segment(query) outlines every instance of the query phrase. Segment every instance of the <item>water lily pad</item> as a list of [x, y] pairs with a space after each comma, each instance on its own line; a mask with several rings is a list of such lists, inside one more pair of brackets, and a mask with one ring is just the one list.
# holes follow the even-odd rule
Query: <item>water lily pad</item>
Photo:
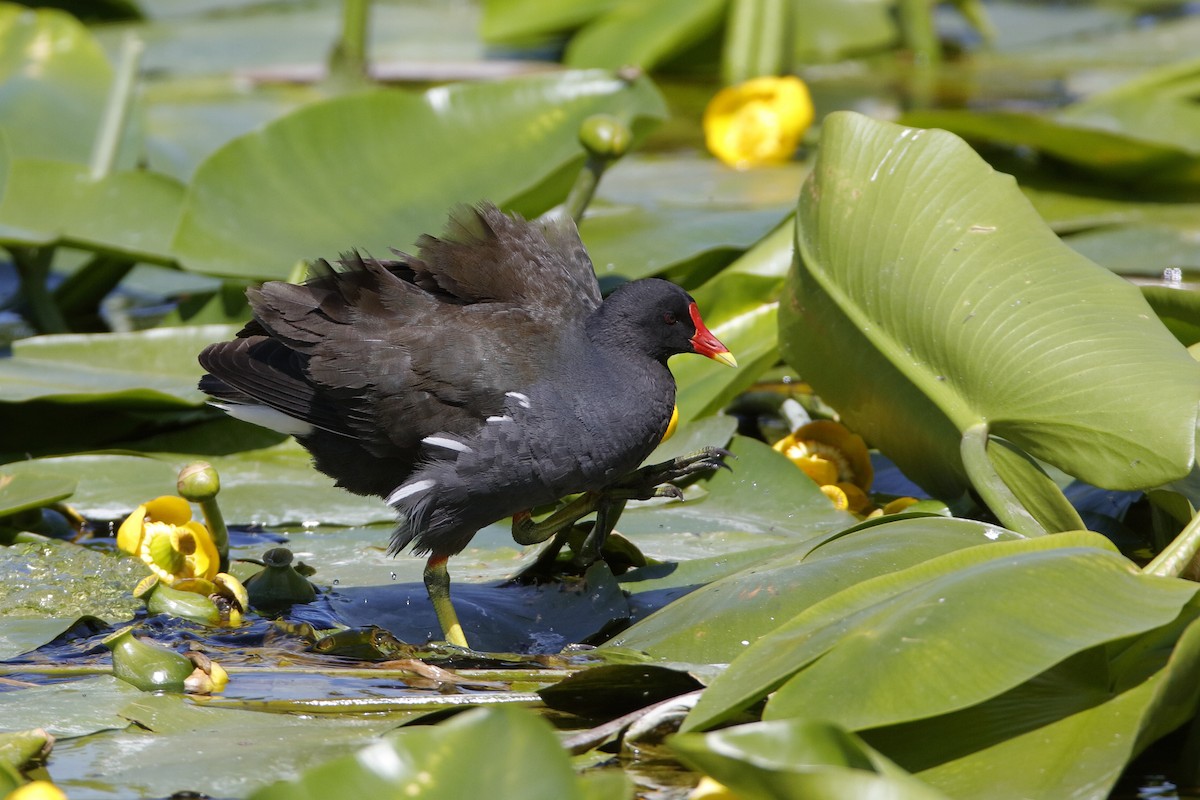
[[557, 683], [542, 689], [538, 693], [550, 708], [595, 719], [611, 719], [661, 701], [702, 688], [702, 684], [686, 672], [657, 665], [609, 664], [582, 670]]
[[145, 566], [135, 559], [113, 552], [102, 552], [59, 541], [33, 542], [0, 547], [0, 616], [27, 617], [39, 616], [52, 617], [91, 615], [110, 621], [128, 619], [143, 605], [131, 595], [132, 588], [146, 573]]
[[685, 502], [653, 503], [628, 508], [619, 521], [618, 530], [636, 540], [638, 536], [662, 533], [695, 535], [712, 532], [727, 532], [757, 536], [760, 545], [775, 544], [785, 539], [800, 540], [847, 527], [855, 521], [852, 516], [835, 508], [812, 481], [785, 458], [760, 442], [746, 437], [735, 437], [729, 448], [737, 458], [728, 460], [731, 469], [718, 471], [702, 484], [703, 494], [689, 499], [685, 493]]
[[611, 276], [627, 279], [663, 275], [692, 288], [762, 239], [793, 210], [796, 195], [807, 171], [807, 164], [790, 164], [749, 171], [734, 171], [716, 160], [659, 156], [625, 158], [605, 173], [596, 198], [579, 228], [601, 280]]
[[73, 479], [47, 475], [40, 475], [35, 472], [18, 475], [6, 474], [0, 471], [0, 517], [17, 513], [28, 509], [39, 508], [67, 498], [74, 492], [77, 483]]
[[101, 177], [92, 176], [87, 165], [40, 159], [13, 159], [8, 166], [8, 176], [0, 206], [0, 241], [22, 245], [34, 245], [50, 242], [157, 263], [170, 263], [173, 259], [169, 247], [184, 196], [184, 186], [173, 178], [147, 171], [120, 171]]
[[[379, 500], [359, 497], [334, 486], [331, 479], [313, 469], [308, 453], [292, 441], [275, 448], [230, 456], [206, 458], [217, 468], [222, 487], [219, 499], [227, 523], [234, 525], [266, 525], [271, 526], [309, 524], [358, 525], [394, 521], [394, 513]], [[140, 503], [157, 496], [174, 493], [178, 473], [194, 456], [165, 454], [157, 457], [120, 455], [80, 455], [11, 463], [3, 468], [16, 475], [41, 473], [62, 479], [78, 481], [78, 490], [72, 498], [72, 505], [91, 520], [120, 520]]]
[[947, 133], [902, 128], [846, 113], [827, 118], [819, 164], [801, 198], [797, 227], [798, 259], [779, 312], [783, 355], [846, 420], [929, 492], [952, 499], [966, 488], [959, 452], [964, 431], [986, 420], [987, 428], [1030, 454], [1090, 483], [1112, 489], [1144, 488], [1187, 474], [1194, 456], [1194, 420], [1200, 397], [1200, 368], [1155, 317], [1135, 288], [1070, 250], [1040, 222], [1009, 177], [995, 173], [959, 139]]
[[711, 582], [674, 602], [615, 637], [608, 645], [647, 651], [658, 658], [713, 663], [728, 662], [806, 608], [854, 583], [905, 568], [952, 551], [996, 540], [1013, 540], [1016, 534], [966, 519], [921, 518], [894, 521], [847, 533], [827, 532], [772, 554]]
[[[901, 571], [869, 579], [812, 606], [746, 650], [708, 690], [685, 725], [689, 728], [706, 727], [776, 688], [764, 717], [776, 719], [809, 715], [857, 729], [917, 719], [970, 707], [1014, 687], [1075, 653], [1170, 623], [1195, 594], [1194, 586], [1140, 575], [1101, 538], [1093, 534], [1066, 533], [1048, 537], [983, 545], [953, 552]], [[997, 594], [983, 588], [995, 579], [1010, 587], [1031, 580], [1029, 590], [1005, 595], [1003, 619], [996, 613]], [[847, 669], [859, 675], [879, 668], [882, 683], [845, 682]], [[945, 623], [955, 628], [953, 637], [937, 633]], [[889, 683], [885, 700], [873, 691]], [[987, 645], [971, 644], [973, 635], [985, 637]], [[873, 644], [881, 638], [894, 643], [882, 648]], [[954, 662], [952, 670], [938, 665], [944, 659]], [[835, 683], [842, 690], [822, 694]]]
[[[955, 797], [1003, 798], [1018, 794], [1036, 799], [1093, 794], [1107, 795], [1122, 775], [1124, 765], [1141, 749], [1194, 713], [1198, 693], [1187, 675], [1195, 666], [1200, 638], [1194, 601], [1172, 624], [1126, 641], [1127, 647], [1094, 648], [1067, 659], [1032, 680], [981, 705], [943, 716], [864, 732], [863, 737], [926, 781]], [[1146, 652], [1148, 660], [1121, 658], [1121, 650]]]
[[632, 64], [649, 71], [714, 33], [723, 22], [728, 0], [667, 0], [649, 4], [631, 0], [621, 0], [572, 38], [564, 55], [564, 62], [575, 67], [603, 67], [615, 69]]
[[44, 158], [85, 163], [89, 158], [112, 77], [112, 69], [102, 49], [85, 26], [69, 14], [55, 9], [31, 10], [11, 3], [0, 10], [0, 127], [4, 128], [14, 156], [21, 158]]
[[437, 726], [405, 728], [353, 756], [342, 757], [312, 768], [297, 780], [277, 784], [252, 795], [251, 800], [315, 800], [350, 792], [364, 796], [401, 796], [413, 793], [432, 800], [456, 800], [467, 797], [521, 797], [530, 800], [578, 800], [583, 797], [574, 772], [550, 725], [521, 709], [494, 707], [472, 710]]
[[73, 616], [53, 616], [19, 617], [6, 615], [0, 628], [0, 660], [6, 660], [35, 649], [51, 641], [73, 625], [77, 618]]
[[107, 730], [119, 730], [128, 726], [129, 721], [119, 715], [121, 709], [143, 693], [123, 681], [109, 676], [102, 676], [52, 685], [13, 689], [5, 692], [5, 712], [0, 721], [0, 730], [13, 731], [41, 728], [61, 740]]
[[[394, 717], [313, 719], [299, 716], [202, 707], [178, 695], [149, 695], [118, 681], [134, 694], [124, 695], [120, 709], [121, 722], [136, 721], [137, 727], [57, 744], [54, 753], [54, 781], [73, 796], [165, 797], [185, 789], [220, 797], [242, 797], [273, 781], [293, 777], [312, 763], [317, 752], [332, 758], [352, 751], [398, 725]], [[76, 705], [84, 705], [73, 690]], [[63, 691], [62, 685], [51, 688]]]
[[393, 90], [368, 91], [311, 104], [221, 148], [200, 166], [189, 188], [173, 249], [186, 268], [215, 274], [259, 278], [285, 278], [298, 260], [337, 256], [352, 247], [386, 257], [390, 247], [411, 250], [420, 234], [441, 232], [450, 206], [488, 199], [536, 215], [562, 199], [585, 156], [577, 138], [580, 121], [599, 111], [620, 116], [639, 134], [664, 113], [663, 100], [646, 78], [628, 82], [606, 73], [590, 71], [438, 87], [423, 94]]
[[789, 219], [781, 224], [733, 263], [693, 292], [707, 325], [735, 355], [740, 365], [734, 370], [718, 370], [698, 359], [675, 359], [672, 364], [678, 386], [677, 400], [682, 418], [691, 419], [713, 413], [726, 405], [736, 395], [750, 386], [779, 360], [777, 318], [778, 299], [783, 289], [784, 279], [793, 259], [792, 224]]
[[857, 737], [825, 721], [788, 720], [742, 725], [704, 735], [684, 734], [674, 738], [670, 744], [685, 762], [702, 770], [742, 797], [754, 800], [784, 797], [801, 797], [816, 800], [839, 800], [850, 797], [885, 797], [894, 800], [945, 800], [946, 796], [916, 779]]
[[17, 401], [51, 398], [70, 402], [122, 399], [143, 404], [154, 403], [171, 406], [199, 406], [205, 397], [195, 386], [202, 372], [195, 355], [206, 345], [230, 334], [229, 326], [195, 326], [128, 333], [96, 334], [67, 334], [35, 337], [14, 342], [12, 357], [0, 360], [0, 382], [6, 406]]

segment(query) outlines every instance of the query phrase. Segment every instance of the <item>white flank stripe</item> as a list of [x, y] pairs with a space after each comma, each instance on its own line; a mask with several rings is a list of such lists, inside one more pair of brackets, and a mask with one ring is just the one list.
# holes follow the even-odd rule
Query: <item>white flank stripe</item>
[[428, 478], [411, 483], [402, 485], [398, 487], [387, 497], [386, 502], [389, 504], [393, 504], [410, 496], [427, 490], [433, 487], [437, 482]]
[[519, 392], [513, 392], [506, 392], [506, 396], [510, 397], [516, 400], [521, 407], [526, 408], [530, 408], [530, 400], [528, 396]]
[[231, 417], [244, 421], [287, 435], [302, 436], [311, 434], [314, 429], [310, 424], [267, 406], [236, 403], [210, 402], [213, 406], [221, 409]]
[[504, 422], [511, 421], [512, 418], [506, 415], [499, 416], [493, 416], [487, 417], [485, 421], [488, 423], [499, 423]]
[[423, 438], [422, 442], [428, 445], [440, 447], [465, 453], [469, 453], [473, 450], [464, 443], [450, 438], [432, 435]]

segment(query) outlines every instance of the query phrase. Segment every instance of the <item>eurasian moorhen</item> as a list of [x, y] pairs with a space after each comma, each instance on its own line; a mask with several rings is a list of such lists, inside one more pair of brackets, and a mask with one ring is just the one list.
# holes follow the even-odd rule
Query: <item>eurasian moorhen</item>
[[[421, 236], [418, 257], [397, 253], [398, 260], [381, 261], [350, 253], [336, 269], [323, 260], [313, 264], [314, 276], [301, 285], [273, 281], [247, 291], [254, 318], [230, 341], [209, 345], [198, 358], [208, 373], [199, 384], [229, 414], [294, 436], [312, 453], [316, 466], [351, 492], [382, 497], [400, 513], [391, 551], [413, 544], [416, 553], [430, 553], [424, 580], [448, 642], [467, 645], [449, 598], [448, 557], [461, 551], [481, 527], [512, 515], [521, 542], [544, 540], [526, 511], [579, 492], [598, 493], [628, 475], [660, 443], [672, 414], [676, 386], [665, 362], [675, 353], [696, 352], [735, 366], [729, 350], [705, 327], [690, 295], [663, 279], [642, 279], [621, 285], [603, 301], [591, 262], [570, 219], [527, 222], [487, 204], [453, 211], [444, 237]], [[711, 452], [661, 472], [642, 473], [623, 497], [651, 495], [644, 486], [721, 463]]]

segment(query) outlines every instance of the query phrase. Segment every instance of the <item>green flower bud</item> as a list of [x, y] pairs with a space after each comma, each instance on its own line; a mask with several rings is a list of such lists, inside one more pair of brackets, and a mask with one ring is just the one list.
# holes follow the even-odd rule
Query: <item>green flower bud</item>
[[614, 160], [621, 157], [627, 153], [632, 143], [632, 132], [626, 124], [614, 116], [607, 114], [596, 114], [586, 118], [580, 125], [579, 140], [591, 156], [607, 160]]
[[199, 502], [210, 499], [216, 496], [220, 489], [220, 483], [217, 471], [208, 462], [198, 461], [186, 466], [179, 474], [177, 482], [177, 490], [180, 496], [190, 501]]

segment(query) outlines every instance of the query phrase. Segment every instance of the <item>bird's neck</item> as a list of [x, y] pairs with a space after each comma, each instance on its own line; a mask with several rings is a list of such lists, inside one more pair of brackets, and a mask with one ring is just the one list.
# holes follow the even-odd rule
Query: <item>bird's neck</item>
[[605, 304], [596, 309], [585, 322], [586, 333], [593, 346], [604, 352], [620, 356], [634, 363], [659, 363], [665, 368], [668, 356], [647, 352], [646, 344], [621, 313], [613, 311], [609, 305]]

